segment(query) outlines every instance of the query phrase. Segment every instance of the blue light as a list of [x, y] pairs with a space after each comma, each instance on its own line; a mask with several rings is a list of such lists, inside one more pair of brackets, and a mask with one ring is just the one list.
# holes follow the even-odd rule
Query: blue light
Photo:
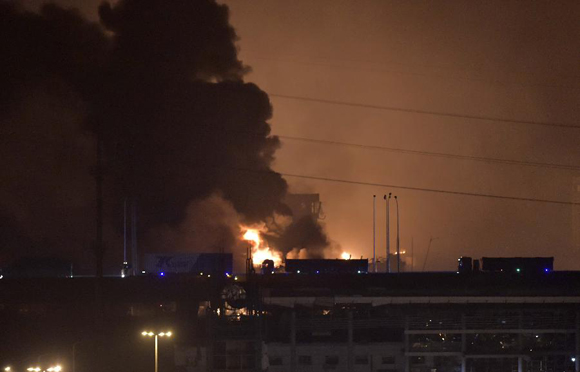
[[164, 276], [165, 275], [163, 271], [162, 273], [161, 271], [160, 276]]
[[544, 271], [546, 272], [549, 272], [549, 269], [547, 268], [546, 267]]
[[321, 272], [317, 270], [316, 273], [319, 274]]

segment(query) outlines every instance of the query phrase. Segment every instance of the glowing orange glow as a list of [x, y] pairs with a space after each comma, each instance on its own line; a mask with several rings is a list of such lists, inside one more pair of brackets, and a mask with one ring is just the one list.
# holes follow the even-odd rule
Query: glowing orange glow
[[248, 241], [252, 241], [254, 243], [253, 246], [260, 246], [260, 240], [261, 242], [260, 236], [258, 230], [252, 229], [248, 229], [244, 235], [243, 234], [243, 239]]
[[341, 255], [341, 259], [345, 260], [349, 260], [351, 258], [351, 254], [347, 253], [348, 252], [343, 252]]
[[272, 260], [275, 267], [279, 267], [282, 262], [282, 257], [281, 253], [275, 251], [269, 247], [263, 247], [263, 242], [260, 236], [259, 230], [255, 229], [247, 229], [243, 236], [244, 240], [251, 242], [252, 246], [252, 258], [255, 266], [260, 266], [264, 260]]

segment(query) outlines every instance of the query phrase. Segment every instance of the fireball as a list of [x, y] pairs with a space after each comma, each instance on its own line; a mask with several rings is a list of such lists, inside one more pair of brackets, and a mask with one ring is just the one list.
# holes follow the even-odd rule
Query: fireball
[[351, 258], [351, 254], [347, 253], [348, 252], [343, 252], [341, 255], [341, 259], [345, 260], [349, 260]]
[[255, 267], [261, 265], [264, 260], [272, 260], [275, 267], [279, 267], [282, 262], [282, 256], [280, 253], [273, 250], [269, 247], [263, 247], [263, 242], [260, 236], [259, 230], [255, 229], [247, 229], [243, 236], [244, 240], [251, 242], [252, 248], [252, 256]]

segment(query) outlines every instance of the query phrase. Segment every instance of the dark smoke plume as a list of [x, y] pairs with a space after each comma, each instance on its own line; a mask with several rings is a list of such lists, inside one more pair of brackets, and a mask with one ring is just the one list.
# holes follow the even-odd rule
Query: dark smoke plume
[[305, 216], [295, 221], [285, 230], [276, 244], [286, 254], [294, 249], [306, 249], [307, 254], [305, 255], [309, 258], [316, 258], [320, 259], [325, 257], [325, 249], [330, 245], [327, 237], [321, 226], [312, 218], [309, 216]]
[[[0, 1], [0, 80], [0, 126], [3, 181], [0, 185], [0, 214], [15, 225], [12, 235], [2, 231], [0, 246], [8, 254], [23, 248], [20, 240], [35, 248], [33, 252], [44, 251], [79, 258], [79, 254], [91, 246], [94, 233], [94, 188], [91, 172], [95, 163], [95, 138], [100, 135], [104, 143], [106, 238], [109, 248], [117, 245], [122, 226], [122, 205], [125, 198], [138, 201], [140, 236], [159, 226], [166, 230], [180, 225], [188, 215], [200, 216], [187, 208], [191, 204], [218, 194], [232, 206], [246, 224], [261, 221], [276, 213], [284, 213], [287, 209], [281, 202], [288, 189], [285, 180], [270, 168], [280, 141], [270, 134], [271, 107], [267, 94], [254, 85], [242, 82], [247, 68], [237, 57], [236, 34], [228, 21], [228, 8], [211, 0], [121, 0], [113, 5], [105, 1], [99, 8], [101, 25], [88, 22], [75, 11], [63, 9], [55, 5], [44, 5], [38, 14], [22, 11], [15, 2]], [[320, 226], [299, 221], [291, 226], [282, 240], [284, 246], [305, 243], [304, 234], [322, 237]], [[237, 237], [224, 220], [222, 241], [231, 242]], [[322, 246], [325, 239], [316, 238], [309, 246]], [[148, 247], [146, 239], [144, 249], [159, 250], [160, 243]]]

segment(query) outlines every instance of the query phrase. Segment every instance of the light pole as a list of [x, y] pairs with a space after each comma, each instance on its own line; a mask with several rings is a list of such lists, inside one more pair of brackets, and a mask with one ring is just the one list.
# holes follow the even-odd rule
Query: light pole
[[384, 198], [386, 201], [386, 272], [389, 273], [391, 272], [390, 267], [390, 205], [391, 193], [389, 193], [388, 196], [384, 194]]
[[373, 195], [373, 272], [375, 273], [377, 272], [376, 267], [376, 226], [375, 222], [376, 218], [376, 195]]
[[76, 353], [77, 345], [87, 341], [86, 338], [85, 340], [81, 340], [74, 343], [73, 342], [72, 351], [72, 372], [76, 372]]
[[144, 331], [141, 333], [143, 337], [144, 336], [150, 337], [154, 337], [155, 345], [155, 372], [158, 372], [158, 337], [169, 337], [173, 336], [171, 331], [156, 333], [158, 332]]
[[397, 220], [397, 238], [396, 242], [397, 258], [397, 273], [400, 273], [400, 231], [399, 227], [400, 225], [399, 212], [399, 208], [398, 197], [394, 196], [396, 202]]

